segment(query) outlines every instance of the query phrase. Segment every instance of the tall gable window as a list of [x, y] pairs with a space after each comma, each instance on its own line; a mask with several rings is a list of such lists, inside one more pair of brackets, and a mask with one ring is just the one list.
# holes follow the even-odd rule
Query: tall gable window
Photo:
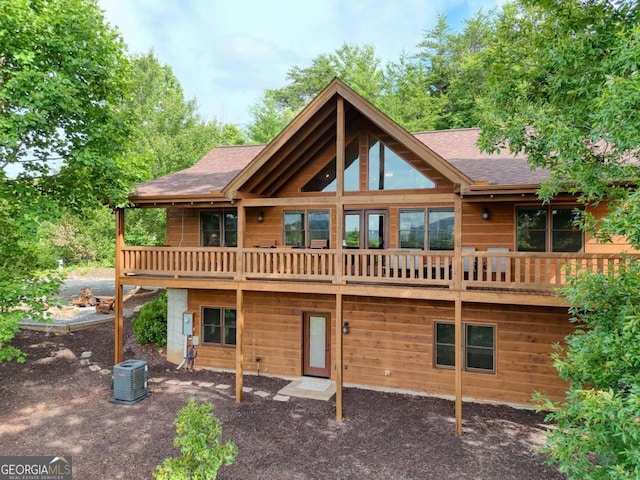
[[233, 247], [237, 246], [237, 210], [220, 210], [216, 211], [201, 212], [200, 216], [201, 236], [201, 246], [222, 246]]
[[575, 225], [581, 214], [581, 209], [573, 207], [563, 207], [549, 206], [535, 207], [518, 207], [516, 214], [516, 228], [517, 232], [516, 245], [518, 251], [543, 252], [549, 251], [554, 252], [577, 252], [583, 249], [583, 232]]
[[370, 137], [369, 141], [368, 160], [368, 187], [370, 191], [383, 190], [417, 189], [434, 188], [435, 184], [432, 180], [426, 177], [403, 159], [392, 150], [374, 137]]
[[[359, 147], [359, 143], [357, 139], [347, 145], [345, 153], [345, 164], [344, 187], [345, 191], [359, 191], [359, 172], [360, 168]], [[331, 162], [317, 174], [302, 188], [302, 192], [335, 192], [337, 183], [336, 178], [336, 158], [334, 157]]]

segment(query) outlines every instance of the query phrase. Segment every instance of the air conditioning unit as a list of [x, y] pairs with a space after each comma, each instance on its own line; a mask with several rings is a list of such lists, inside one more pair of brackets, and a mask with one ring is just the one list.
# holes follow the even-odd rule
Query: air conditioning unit
[[147, 389], [148, 369], [147, 362], [140, 360], [127, 360], [113, 366], [113, 387], [114, 395], [110, 402], [114, 403], [131, 405], [136, 403], [149, 396], [151, 392]]

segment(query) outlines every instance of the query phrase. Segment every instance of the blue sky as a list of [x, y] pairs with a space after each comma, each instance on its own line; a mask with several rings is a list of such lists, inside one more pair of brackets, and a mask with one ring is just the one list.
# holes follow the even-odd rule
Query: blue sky
[[383, 63], [397, 60], [402, 52], [412, 53], [426, 31], [433, 27], [438, 13], [446, 14], [450, 25], [455, 29], [480, 9], [487, 11], [504, 1], [497, 0], [223, 0], [98, 0], [107, 20], [118, 28], [131, 52], [145, 53], [153, 49], [161, 62], [170, 65], [181, 83], [188, 98], [196, 98], [200, 112], [205, 118], [243, 125], [250, 121], [249, 107], [257, 102], [265, 89], [283, 87], [286, 83], [286, 71], [293, 66], [307, 67], [315, 56], [333, 52], [344, 43], [373, 45]]

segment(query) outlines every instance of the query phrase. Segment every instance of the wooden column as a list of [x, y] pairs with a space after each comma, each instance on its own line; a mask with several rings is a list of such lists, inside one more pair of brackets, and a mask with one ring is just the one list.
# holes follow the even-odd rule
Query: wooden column
[[462, 434], [462, 360], [462, 303], [459, 297], [455, 301], [455, 403], [454, 407], [455, 413], [456, 435], [459, 436]]
[[241, 403], [243, 400], [243, 372], [244, 350], [244, 323], [245, 318], [244, 305], [244, 294], [241, 285], [242, 280], [244, 277], [244, 234], [246, 227], [246, 210], [244, 206], [240, 205], [237, 210], [238, 233], [237, 242], [237, 254], [236, 265], [237, 271], [236, 278], [238, 281], [238, 287], [236, 291], [236, 403]]
[[244, 311], [243, 290], [238, 287], [236, 294], [236, 403], [241, 403], [243, 400], [243, 371], [244, 349], [243, 341], [244, 335], [244, 322], [245, 316]]
[[[336, 251], [335, 268], [337, 284], [344, 284], [343, 241], [343, 206], [342, 199], [344, 195], [345, 146], [345, 128], [344, 101], [342, 97], [338, 95], [337, 100], [336, 139]], [[336, 298], [335, 352], [336, 380], [336, 421], [342, 421], [343, 417], [343, 334], [342, 330], [343, 318], [343, 302], [342, 293], [337, 293]]]
[[336, 352], [335, 356], [336, 374], [336, 421], [343, 421], [343, 333], [342, 329], [343, 321], [343, 298], [341, 293], [336, 294], [336, 323], [335, 327], [336, 331]]
[[125, 212], [123, 208], [117, 208], [115, 211], [116, 231], [115, 272], [115, 278], [114, 329], [114, 364], [120, 363], [124, 360], [123, 355], [124, 326], [123, 305], [123, 287], [121, 282], [121, 278], [124, 267], [123, 249], [124, 245], [125, 219]]
[[454, 210], [454, 289], [457, 293], [457, 297], [455, 301], [455, 387], [455, 413], [456, 435], [460, 436], [462, 433], [462, 365], [463, 361], [462, 354], [463, 349], [462, 342], [462, 305], [460, 293], [462, 286], [463, 270], [462, 247], [462, 200], [458, 197], [456, 200]]

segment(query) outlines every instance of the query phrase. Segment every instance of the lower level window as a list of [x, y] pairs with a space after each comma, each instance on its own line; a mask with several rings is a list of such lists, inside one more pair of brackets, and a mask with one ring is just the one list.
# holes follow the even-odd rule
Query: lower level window
[[[495, 326], [491, 325], [471, 324], [463, 324], [464, 340], [464, 369], [469, 371], [490, 372], [495, 372]], [[455, 324], [448, 322], [436, 322], [434, 326], [434, 336], [435, 350], [434, 354], [436, 367], [450, 368], [455, 366]]]
[[202, 341], [207, 344], [232, 345], [236, 345], [236, 310], [229, 308], [207, 307], [202, 307]]

